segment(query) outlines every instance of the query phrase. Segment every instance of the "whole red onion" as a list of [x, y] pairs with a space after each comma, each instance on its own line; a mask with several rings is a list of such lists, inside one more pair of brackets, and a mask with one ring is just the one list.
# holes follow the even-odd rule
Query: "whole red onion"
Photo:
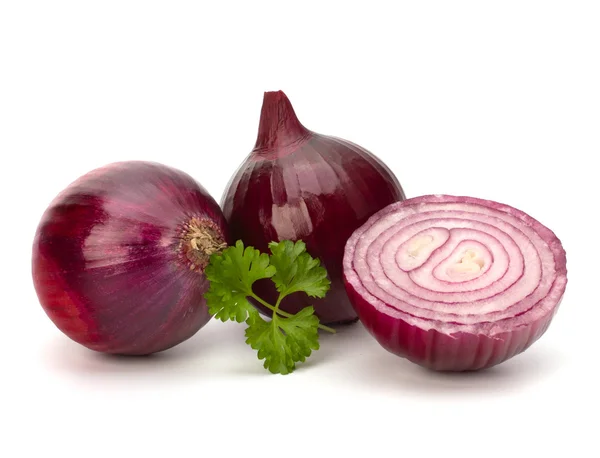
[[[286, 94], [279, 92], [265, 92], [256, 145], [229, 182], [222, 200], [223, 211], [234, 238], [263, 251], [268, 250], [268, 243], [274, 241], [303, 239], [311, 255], [319, 258], [327, 269], [332, 285], [325, 299], [314, 299], [302, 294], [295, 294], [285, 299], [280, 308], [290, 313], [294, 313], [311, 304], [322, 323], [332, 324], [356, 321], [356, 314], [347, 298], [342, 279], [342, 261], [345, 242], [352, 233], [374, 213], [389, 204], [405, 198], [402, 188], [392, 172], [370, 152], [348, 141], [311, 132], [300, 123]], [[257, 283], [256, 291], [268, 301], [275, 302], [277, 293], [269, 281]], [[262, 313], [271, 313], [257, 304]]]
[[352, 235], [347, 244], [344, 260], [344, 274], [348, 292], [362, 322], [384, 348], [423, 366], [438, 370], [460, 371], [480, 369], [496, 365], [524, 351], [546, 331], [559, 306], [567, 284], [566, 255], [561, 243], [552, 231], [530, 216], [510, 206], [482, 199], [436, 195], [414, 198], [389, 206], [376, 214]]
[[132, 161], [112, 164], [84, 175], [57, 196], [43, 215], [36, 234], [33, 247], [33, 280], [41, 305], [58, 328], [73, 340], [93, 350], [109, 353], [129, 355], [146, 355], [173, 347], [195, 334], [210, 318], [203, 296], [209, 285], [203, 273], [210, 254], [224, 248], [227, 241], [226, 222], [218, 205], [202, 186], [181, 171], [156, 163]]

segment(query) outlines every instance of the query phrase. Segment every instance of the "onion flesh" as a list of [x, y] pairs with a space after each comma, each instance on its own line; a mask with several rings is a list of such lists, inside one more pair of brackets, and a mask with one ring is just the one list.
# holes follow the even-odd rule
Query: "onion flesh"
[[344, 281], [354, 307], [365, 326], [384, 348], [423, 366], [438, 370], [460, 371], [481, 369], [496, 365], [524, 351], [546, 331], [561, 302], [567, 283], [566, 255], [560, 241], [552, 231], [524, 212], [503, 204], [477, 198], [432, 195], [413, 198], [389, 206], [374, 215], [350, 237], [346, 246], [344, 260]]
[[[396, 177], [384, 163], [367, 150], [346, 140], [314, 133], [303, 126], [296, 116], [289, 100], [283, 92], [265, 92], [256, 145], [231, 179], [224, 193], [221, 204], [234, 239], [263, 251], [268, 251], [268, 242], [285, 240], [303, 240], [311, 256], [319, 258], [328, 271], [332, 286], [325, 298], [318, 299], [299, 294], [288, 296], [281, 304], [281, 310], [294, 314], [309, 305], [314, 306], [316, 314], [324, 324], [355, 322], [357, 317], [347, 296], [342, 280], [342, 261], [345, 243], [352, 233], [374, 213], [387, 205], [405, 199], [404, 193]], [[268, 302], [274, 303], [279, 295], [270, 281], [259, 281], [255, 286], [256, 292]], [[255, 304], [261, 312], [270, 315], [269, 311], [259, 304]]]
[[196, 333], [210, 318], [203, 294], [209, 288], [203, 270], [211, 253], [224, 247], [227, 240], [226, 223], [218, 205], [202, 186], [185, 173], [160, 164], [136, 161], [112, 164], [92, 171], [77, 180], [56, 197], [44, 214], [35, 235], [32, 268], [34, 284], [42, 307], [57, 327], [73, 340], [95, 351], [127, 355], [144, 355], [168, 349], [184, 341]]

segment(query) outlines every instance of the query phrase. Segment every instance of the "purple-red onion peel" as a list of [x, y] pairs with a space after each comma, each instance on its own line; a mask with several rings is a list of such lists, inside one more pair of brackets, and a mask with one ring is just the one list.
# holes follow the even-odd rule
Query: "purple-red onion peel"
[[63, 333], [82, 345], [100, 352], [131, 355], [144, 355], [168, 349], [191, 337], [210, 319], [203, 295], [209, 286], [203, 272], [211, 253], [223, 249], [228, 241], [225, 220], [218, 205], [202, 186], [185, 173], [156, 163], [131, 161], [112, 164], [95, 170], [81, 177], [56, 197], [44, 214], [38, 228], [33, 245], [33, 280], [40, 302], [48, 316]]
[[[331, 324], [356, 321], [356, 315], [348, 299], [342, 280], [342, 261], [345, 243], [352, 233], [374, 213], [389, 204], [404, 199], [404, 193], [394, 174], [375, 156], [363, 148], [346, 140], [318, 134], [306, 129], [297, 118], [290, 102], [283, 92], [265, 92], [256, 145], [231, 179], [222, 199], [222, 207], [234, 238], [263, 251], [268, 251], [268, 242], [285, 240], [304, 240], [309, 254], [320, 259], [327, 270], [331, 281], [331, 289], [324, 299], [310, 298], [303, 294], [295, 294], [285, 298], [280, 308], [288, 313], [295, 313], [311, 304], [322, 323]], [[255, 284], [256, 292], [268, 302], [276, 301], [277, 293], [268, 280]], [[263, 313], [271, 314], [263, 306], [256, 304]]]

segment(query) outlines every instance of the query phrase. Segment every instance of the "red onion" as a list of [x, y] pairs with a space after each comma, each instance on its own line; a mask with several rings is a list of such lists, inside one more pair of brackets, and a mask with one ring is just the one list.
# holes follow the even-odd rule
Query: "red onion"
[[[285, 312], [294, 313], [312, 304], [322, 323], [332, 324], [356, 321], [357, 317], [348, 299], [342, 281], [342, 261], [345, 242], [352, 233], [374, 213], [389, 204], [404, 199], [404, 193], [396, 177], [381, 161], [368, 151], [346, 140], [317, 134], [305, 128], [297, 118], [290, 102], [283, 92], [265, 92], [256, 145], [232, 178], [223, 196], [222, 207], [234, 238], [263, 251], [268, 251], [268, 242], [288, 239], [294, 241], [303, 240], [311, 256], [319, 258], [327, 269], [332, 285], [325, 299], [314, 299], [302, 294], [290, 295], [280, 306]], [[269, 281], [256, 283], [255, 290], [268, 301], [274, 302], [278, 295]], [[271, 313], [260, 305], [255, 304], [265, 314]]]
[[81, 177], [56, 197], [43, 216], [36, 234], [33, 249], [33, 280], [40, 301], [46, 313], [58, 328], [73, 340], [93, 350], [114, 354], [144, 355], [168, 349], [191, 337], [211, 319], [202, 294], [209, 288], [203, 272], [210, 254], [226, 246], [226, 223], [218, 205], [202, 186], [185, 173], [160, 164], [133, 161], [117, 163], [95, 170]]
[[436, 195], [413, 198], [390, 206], [377, 213], [351, 236], [347, 243], [344, 259], [345, 283], [352, 302], [365, 326], [384, 348], [423, 366], [438, 370], [465, 371], [494, 366], [525, 350], [546, 331], [561, 301], [567, 282], [566, 256], [561, 243], [553, 232], [525, 213], [509, 206], [482, 199]]

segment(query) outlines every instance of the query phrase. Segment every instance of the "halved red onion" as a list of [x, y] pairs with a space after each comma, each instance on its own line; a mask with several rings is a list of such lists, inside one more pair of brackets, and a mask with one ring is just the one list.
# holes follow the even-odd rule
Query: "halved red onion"
[[344, 260], [344, 280], [349, 297], [363, 324], [385, 349], [428, 368], [455, 371], [475, 370], [494, 366], [525, 350], [546, 331], [562, 299], [567, 283], [566, 255], [561, 243], [552, 231], [530, 216], [512, 207], [492, 201], [468, 197], [429, 195], [392, 204], [374, 215], [350, 237], [346, 245]]

